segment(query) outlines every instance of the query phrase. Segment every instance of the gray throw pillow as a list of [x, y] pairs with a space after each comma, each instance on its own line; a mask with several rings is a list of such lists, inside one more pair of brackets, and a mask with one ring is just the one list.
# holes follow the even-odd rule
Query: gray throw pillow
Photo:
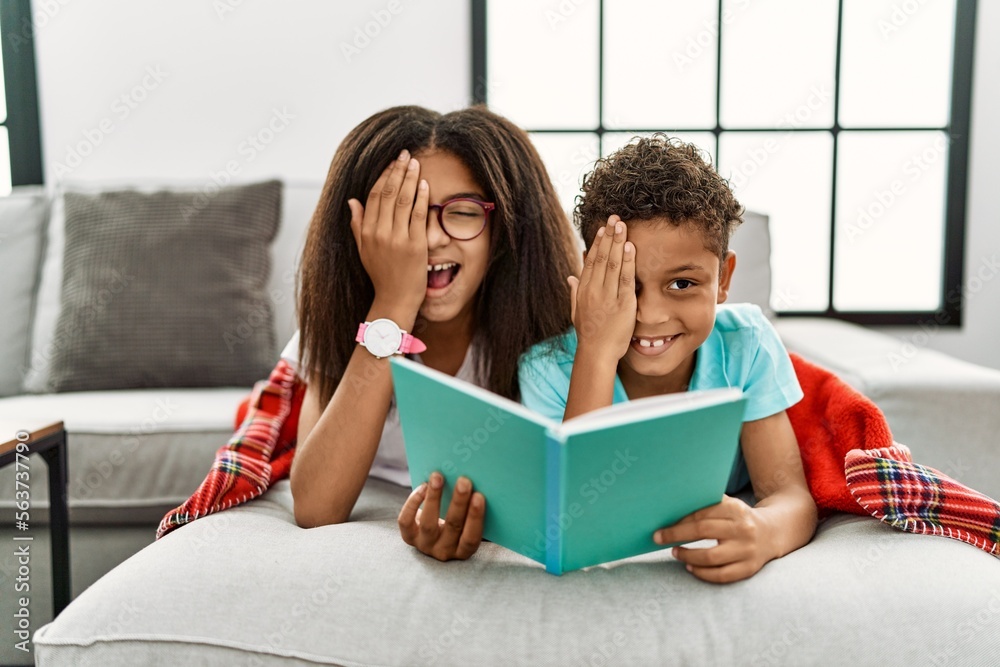
[[745, 210], [743, 217], [743, 223], [739, 225], [730, 240], [730, 248], [736, 253], [737, 263], [727, 303], [752, 303], [760, 306], [765, 315], [773, 321], [776, 316], [770, 304], [771, 282], [769, 219], [767, 215]]
[[48, 201], [43, 189], [36, 187], [18, 187], [9, 196], [0, 196], [0, 265], [3, 269], [3, 287], [0, 291], [0, 311], [3, 315], [3, 324], [0, 328], [0, 397], [18, 394], [22, 391], [23, 376], [26, 371], [31, 338], [31, 326], [40, 272], [44, 231], [47, 219]]
[[250, 386], [267, 375], [277, 357], [272, 308], [267, 289], [270, 267], [269, 247], [276, 234], [280, 217], [281, 181], [220, 189], [214, 193], [169, 191], [148, 194], [128, 190], [95, 194], [65, 193], [65, 239], [61, 309], [55, 332], [49, 391], [70, 391], [165, 387]]

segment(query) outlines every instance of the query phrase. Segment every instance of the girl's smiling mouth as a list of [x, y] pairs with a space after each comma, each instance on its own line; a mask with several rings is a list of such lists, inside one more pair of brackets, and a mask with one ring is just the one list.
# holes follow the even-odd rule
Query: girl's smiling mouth
[[429, 263], [427, 266], [427, 296], [439, 296], [449, 288], [455, 279], [461, 268], [461, 265], [455, 262], [444, 262], [440, 263]]

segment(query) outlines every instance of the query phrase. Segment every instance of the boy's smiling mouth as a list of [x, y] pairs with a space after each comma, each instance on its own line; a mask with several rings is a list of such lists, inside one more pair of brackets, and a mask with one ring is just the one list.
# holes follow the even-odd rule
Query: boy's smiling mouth
[[646, 356], [655, 356], [661, 354], [671, 347], [672, 345], [682, 334], [674, 334], [667, 336], [633, 336], [631, 340], [630, 347], [639, 353]]

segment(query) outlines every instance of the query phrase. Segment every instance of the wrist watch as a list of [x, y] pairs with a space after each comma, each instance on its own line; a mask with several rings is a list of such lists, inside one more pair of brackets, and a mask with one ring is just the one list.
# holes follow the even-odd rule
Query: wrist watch
[[356, 340], [377, 358], [384, 358], [397, 354], [420, 353], [427, 349], [424, 343], [410, 334], [400, 329], [396, 323], [386, 318], [381, 318], [368, 322], [363, 322], [359, 327]]

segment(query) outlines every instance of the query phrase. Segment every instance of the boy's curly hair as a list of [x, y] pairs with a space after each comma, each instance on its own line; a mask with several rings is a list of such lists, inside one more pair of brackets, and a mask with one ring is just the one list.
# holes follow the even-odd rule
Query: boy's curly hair
[[659, 132], [647, 137], [640, 137], [607, 157], [598, 160], [593, 171], [585, 177], [582, 188], [583, 194], [577, 196], [573, 220], [587, 246], [591, 244], [600, 225], [605, 224], [610, 215], [617, 214], [623, 221], [665, 219], [675, 225], [692, 224], [702, 232], [708, 249], [724, 259], [732, 232], [742, 221], [743, 208], [735, 198], [726, 180], [718, 174], [697, 146]]

